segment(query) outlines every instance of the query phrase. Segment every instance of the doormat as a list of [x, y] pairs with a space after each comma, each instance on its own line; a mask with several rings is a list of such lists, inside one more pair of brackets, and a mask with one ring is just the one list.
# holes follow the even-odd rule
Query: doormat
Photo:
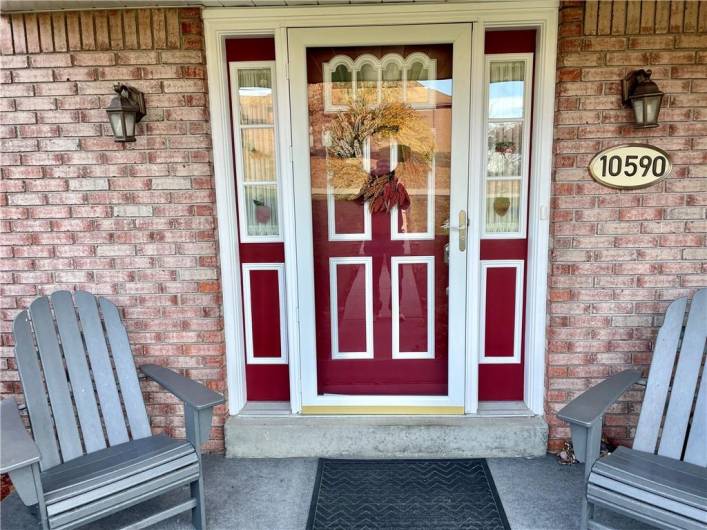
[[366, 460], [320, 459], [311, 503], [307, 528], [311, 530], [335, 529], [380, 529], [413, 528], [420, 529], [443, 528], [450, 529], [511, 530], [485, 459]]

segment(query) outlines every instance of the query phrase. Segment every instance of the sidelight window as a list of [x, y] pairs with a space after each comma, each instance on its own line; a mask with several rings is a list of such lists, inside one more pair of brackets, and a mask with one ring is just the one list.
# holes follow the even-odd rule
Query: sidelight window
[[525, 238], [529, 161], [530, 113], [530, 97], [532, 53], [519, 54], [495, 54], [486, 56], [486, 70], [485, 97], [487, 152], [485, 163], [485, 174], [483, 238]]
[[275, 84], [275, 61], [253, 62], [231, 62], [231, 79], [235, 153], [236, 157], [236, 176], [240, 233], [240, 242], [282, 242], [279, 220], [281, 216], [276, 117]]

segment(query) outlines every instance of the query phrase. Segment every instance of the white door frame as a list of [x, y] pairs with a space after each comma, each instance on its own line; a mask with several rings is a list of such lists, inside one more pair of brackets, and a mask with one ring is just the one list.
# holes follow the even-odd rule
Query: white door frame
[[[317, 388], [316, 318], [314, 295], [314, 266], [312, 228], [308, 97], [306, 48], [311, 47], [452, 43], [453, 47], [453, 110], [451, 127], [452, 147], [451, 174], [457, 178], [451, 183], [449, 222], [454, 226], [460, 210], [467, 210], [468, 160], [469, 132], [467, 120], [470, 100], [471, 24], [461, 24], [367, 26], [320, 28], [313, 32], [311, 28], [295, 28], [288, 31], [290, 72], [291, 124], [293, 135], [292, 152], [294, 169], [297, 237], [297, 275], [300, 321], [299, 351], [301, 372], [302, 405], [310, 410], [325, 410], [311, 407], [344, 406], [432, 407], [457, 407], [460, 412], [464, 410], [465, 386], [464, 382], [466, 301], [465, 291], [449, 288], [449, 316], [450, 320], [448, 370], [448, 396], [389, 395], [318, 395]], [[459, 250], [459, 230], [449, 230], [449, 285], [465, 286], [465, 263], [466, 253]]]
[[[525, 404], [534, 414], [544, 414], [544, 392], [547, 278], [549, 255], [549, 207], [551, 182], [558, 10], [558, 0], [529, 0], [525, 1], [428, 4], [386, 4], [257, 8], [206, 8], [202, 10], [204, 21], [220, 253], [229, 414], [237, 414], [246, 403], [245, 362], [234, 179], [225, 39], [233, 37], [274, 35], [276, 51], [279, 117], [279, 133], [283, 197], [294, 197], [291, 144], [290, 107], [288, 82], [287, 27], [328, 27], [345, 22], [349, 25], [429, 24], [474, 22], [471, 56], [472, 100], [479, 101], [483, 93], [483, 56], [484, 28], [537, 29], [534, 100], [533, 141], [528, 230], [528, 256], [525, 346]], [[297, 295], [297, 250], [294, 243], [294, 201], [284, 201], [283, 211], [286, 269], [288, 333], [291, 347], [289, 364], [292, 413], [301, 412], [299, 322]], [[479, 313], [478, 304], [468, 304], [465, 411], [472, 414], [478, 409], [478, 353]], [[471, 174], [480, 186], [481, 154], [485, 143], [482, 105], [472, 104], [470, 118]], [[477, 300], [479, 293], [479, 239], [475, 236], [468, 241], [467, 300]], [[480, 234], [480, 216], [471, 215], [469, 234]], [[470, 183], [469, 194], [480, 191]]]

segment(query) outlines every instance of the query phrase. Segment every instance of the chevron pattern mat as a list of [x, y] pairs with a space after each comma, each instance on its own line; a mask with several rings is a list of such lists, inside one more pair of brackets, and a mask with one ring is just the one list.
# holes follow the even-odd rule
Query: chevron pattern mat
[[311, 530], [336, 529], [456, 529], [511, 530], [486, 461], [482, 459], [418, 460], [354, 460], [320, 459], [310, 510], [307, 528]]

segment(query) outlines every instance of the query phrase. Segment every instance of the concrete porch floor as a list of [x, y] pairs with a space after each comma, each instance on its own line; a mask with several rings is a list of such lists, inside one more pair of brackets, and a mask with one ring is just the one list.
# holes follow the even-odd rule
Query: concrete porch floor
[[[221, 456], [208, 455], [204, 458], [208, 528], [212, 530], [298, 530], [305, 528], [318, 460], [309, 458], [275, 459], [227, 459]], [[534, 458], [505, 458], [487, 459], [512, 529], [561, 530], [578, 528], [582, 490], [583, 465], [561, 466], [553, 455]], [[26, 530], [38, 528], [38, 521], [21, 502], [15, 493], [0, 504], [0, 527], [4, 530]], [[158, 498], [89, 526], [106, 530], [121, 527], [155, 510], [160, 506], [167, 506], [182, 498], [175, 494], [170, 498]], [[644, 527], [630, 520], [602, 511], [599, 516], [602, 522], [618, 529], [638, 529]], [[183, 515], [152, 527], [161, 530], [185, 530], [191, 528], [189, 516]], [[186, 498], [186, 489], [181, 495]]]

